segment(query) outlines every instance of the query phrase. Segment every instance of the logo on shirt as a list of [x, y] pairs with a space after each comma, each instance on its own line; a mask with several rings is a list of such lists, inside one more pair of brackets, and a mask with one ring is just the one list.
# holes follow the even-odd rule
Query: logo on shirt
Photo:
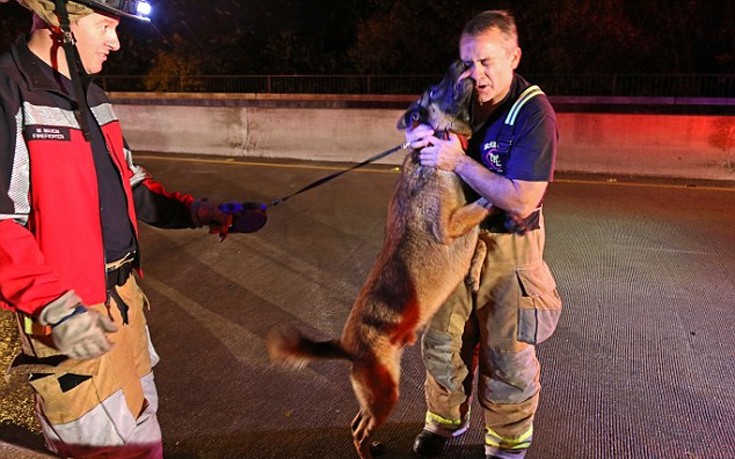
[[65, 127], [34, 125], [24, 127], [27, 141], [36, 140], [70, 141], [70, 129]]
[[491, 170], [499, 174], [504, 174], [504, 165], [502, 160], [500, 151], [498, 150], [496, 141], [491, 141], [483, 144], [481, 148], [481, 157], [483, 164]]

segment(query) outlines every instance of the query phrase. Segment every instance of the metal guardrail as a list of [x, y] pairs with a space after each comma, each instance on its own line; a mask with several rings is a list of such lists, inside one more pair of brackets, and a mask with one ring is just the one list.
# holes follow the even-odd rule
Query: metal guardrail
[[137, 91], [181, 92], [228, 93], [323, 94], [416, 94], [421, 92], [430, 84], [439, 80], [441, 75], [382, 76], [378, 75], [237, 75], [217, 76], [205, 75], [197, 76], [181, 75], [152, 80], [151, 78], [142, 76], [106, 76], [98, 77], [98, 81], [106, 91], [132, 92]]
[[[155, 79], [144, 76], [100, 76], [96, 79], [107, 92], [149, 92], [258, 93], [287, 94], [381, 94], [388, 95], [419, 94], [430, 84], [438, 81], [442, 75], [230, 75], [226, 76], [206, 75], [181, 75]], [[555, 75], [543, 74], [523, 75], [530, 81], [541, 86], [547, 94], [562, 96], [653, 97], [704, 97], [727, 98], [735, 97], [735, 74], [682, 74], [678, 75], [634, 74], [593, 75], [583, 74]]]

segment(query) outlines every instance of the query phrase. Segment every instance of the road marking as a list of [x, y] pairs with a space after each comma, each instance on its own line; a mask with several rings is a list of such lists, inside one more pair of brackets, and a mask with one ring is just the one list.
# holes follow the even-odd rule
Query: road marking
[[[148, 159], [153, 160], [176, 161], [193, 162], [213, 164], [266, 167], [279, 168], [306, 169], [313, 170], [344, 170], [350, 166], [336, 166], [297, 164], [285, 164], [258, 162], [242, 161], [238, 161], [234, 159], [216, 160], [218, 159], [184, 158], [175, 158], [141, 155], [135, 155], [135, 159]], [[394, 174], [399, 172], [399, 167], [395, 165], [384, 164], [385, 168], [379, 169], [362, 168], [353, 170], [350, 172], [390, 173]]]
[[[331, 171], [343, 170], [350, 166], [338, 166], [295, 164], [285, 164], [262, 162], [239, 161], [235, 158], [221, 159], [192, 158], [153, 156], [141, 154], [134, 157], [138, 159], [187, 162], [229, 165], [265, 167], [276, 168], [318, 170]], [[582, 179], [555, 179], [554, 183], [562, 183], [592, 185], [602, 185], [657, 188], [667, 188], [701, 190], [735, 192], [735, 186], [726, 186], [664, 183], [626, 182], [621, 182], [616, 179], [602, 179], [598, 180]], [[366, 167], [350, 171], [352, 172], [397, 174], [400, 170], [398, 166], [386, 164], [381, 169]]]
[[620, 182], [616, 180], [606, 180], [602, 179], [598, 180], [572, 179], [555, 179], [555, 183], [585, 184], [594, 185], [626, 186], [631, 187], [658, 188], [669, 188], [682, 189], [735, 192], [735, 186], [730, 186], [700, 185], [684, 183], [680, 184], [670, 183], [657, 183], [635, 182]]

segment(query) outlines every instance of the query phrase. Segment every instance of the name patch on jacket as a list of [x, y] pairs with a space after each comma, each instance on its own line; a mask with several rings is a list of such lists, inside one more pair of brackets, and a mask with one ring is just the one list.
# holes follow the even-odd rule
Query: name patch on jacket
[[27, 141], [36, 140], [71, 141], [70, 129], [65, 127], [36, 125], [29, 125], [25, 127], [25, 136]]

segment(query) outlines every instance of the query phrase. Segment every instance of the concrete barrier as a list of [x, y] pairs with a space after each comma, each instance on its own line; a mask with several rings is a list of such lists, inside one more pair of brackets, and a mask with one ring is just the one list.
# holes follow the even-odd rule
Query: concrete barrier
[[637, 175], [722, 180], [735, 180], [735, 116], [606, 114], [596, 113], [558, 113], [560, 137], [557, 171], [585, 172], [618, 175]]
[[[402, 143], [403, 135], [394, 125], [414, 97], [402, 96], [382, 99], [371, 96], [372, 105], [355, 96], [217, 95], [150, 95], [112, 94], [113, 102], [132, 150], [159, 152], [233, 156], [241, 158], [280, 158], [345, 162], [357, 162]], [[723, 115], [681, 115], [601, 113], [576, 113], [567, 109], [558, 113], [560, 143], [557, 164], [557, 171], [618, 175], [637, 175], [722, 180], [735, 180], [735, 117]], [[403, 155], [399, 153], [380, 161], [387, 164], [399, 164]], [[369, 108], [381, 104], [388, 108]]]

